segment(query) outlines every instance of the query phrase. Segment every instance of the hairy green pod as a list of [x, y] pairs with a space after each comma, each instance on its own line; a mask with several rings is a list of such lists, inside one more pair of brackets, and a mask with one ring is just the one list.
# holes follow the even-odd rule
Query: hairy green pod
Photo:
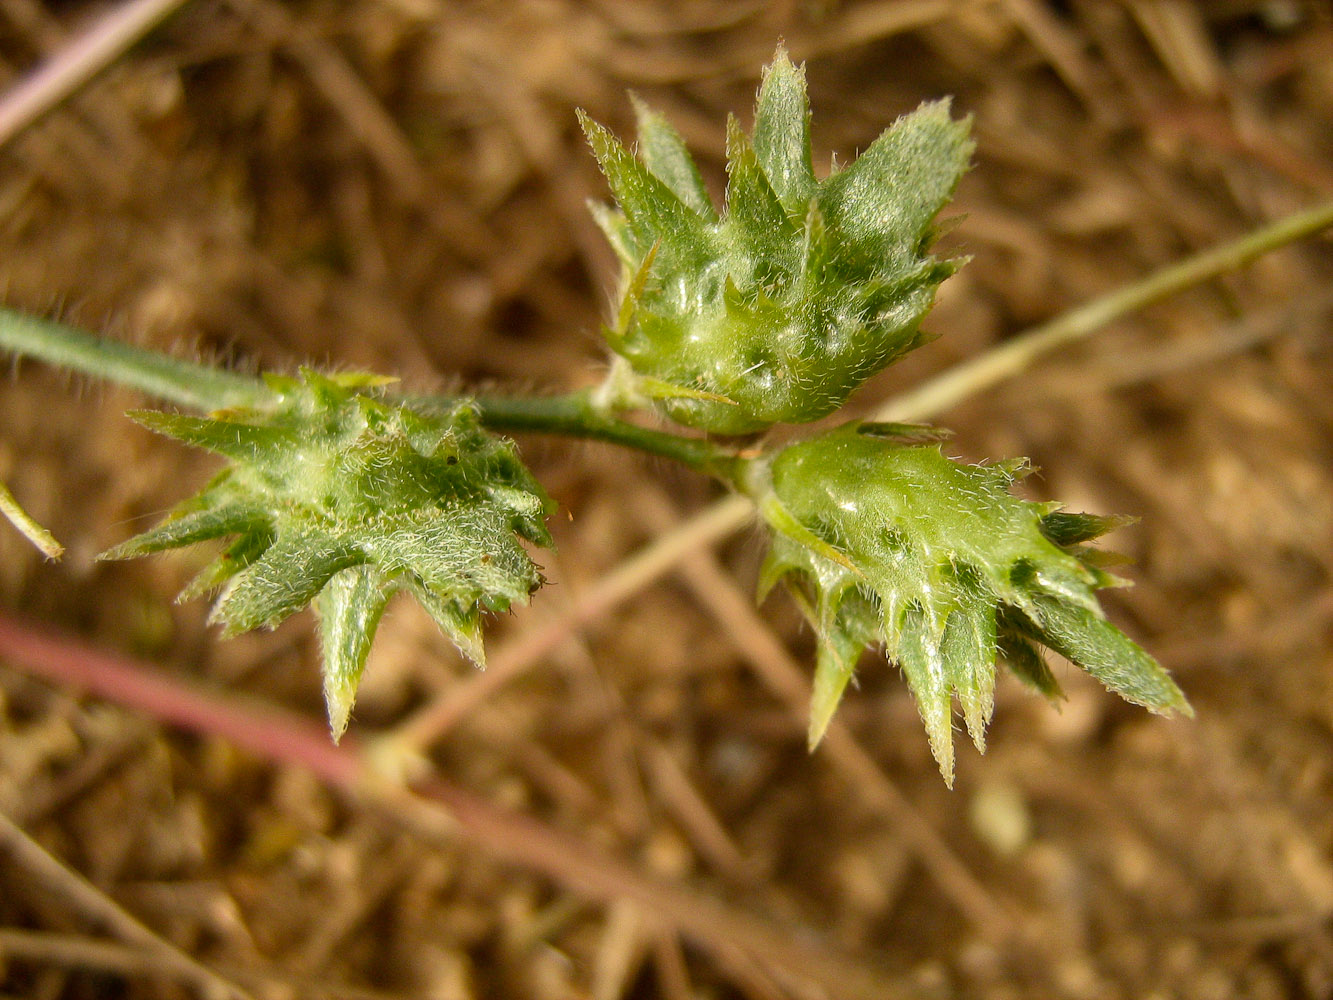
[[837, 409], [864, 380], [927, 339], [918, 328], [940, 283], [959, 263], [936, 260], [926, 252], [935, 234], [933, 219], [951, 195], [972, 154], [968, 122], [951, 119], [948, 101], [932, 102], [901, 118], [852, 163], [819, 181], [813, 171], [805, 74], [780, 49], [763, 77], [751, 136], [732, 118], [727, 125], [728, 184], [724, 211], [717, 213], [681, 137], [664, 118], [638, 102], [638, 158], [597, 123], [580, 118], [619, 207], [595, 212], [622, 263], [620, 307], [606, 334], [612, 347], [640, 378], [641, 395], [656, 398], [669, 417], [688, 426], [729, 434], [757, 431], [776, 423], [813, 421]]
[[785, 579], [805, 606], [820, 639], [809, 740], [819, 741], [866, 645], [879, 643], [903, 671], [925, 724], [935, 758], [950, 785], [953, 776], [952, 703], [956, 696], [968, 731], [980, 750], [993, 707], [996, 658], [1002, 655], [1016, 675], [1049, 696], [1059, 692], [1040, 648], [1060, 653], [1126, 699], [1159, 712], [1190, 711], [1183, 694], [1160, 664], [1106, 620], [1093, 592], [1123, 583], [1100, 567], [1105, 555], [1082, 546], [1122, 520], [1061, 512], [1058, 504], [1028, 502], [1012, 495], [1010, 485], [1027, 469], [1023, 462], [971, 467], [945, 458], [937, 444], [905, 443], [879, 424], [851, 425], [786, 447], [768, 460], [759, 502], [761, 513], [775, 533], [760, 581], [761, 595]]
[[102, 559], [124, 559], [219, 538], [232, 540], [181, 594], [182, 599], [220, 589], [212, 617], [230, 635], [276, 624], [313, 602], [320, 617], [326, 698], [335, 739], [344, 731], [373, 637], [388, 598], [401, 589], [414, 595], [467, 657], [482, 664], [481, 614], [524, 602], [543, 580], [520, 540], [550, 546], [544, 519], [551, 501], [520, 461], [513, 443], [482, 431], [476, 406], [465, 400], [438, 414], [382, 402], [377, 391], [387, 380], [369, 374], [322, 375], [303, 368], [300, 378], [267, 377], [274, 399], [269, 407], [219, 412], [205, 417], [150, 411], [132, 414], [140, 423], [167, 436], [221, 454], [232, 462], [201, 493], [177, 506], [162, 523], [103, 554]]

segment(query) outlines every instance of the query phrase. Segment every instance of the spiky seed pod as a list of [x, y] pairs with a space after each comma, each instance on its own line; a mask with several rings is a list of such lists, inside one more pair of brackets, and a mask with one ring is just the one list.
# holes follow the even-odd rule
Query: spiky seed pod
[[960, 262], [935, 260], [926, 252], [935, 234], [933, 219], [951, 195], [972, 154], [968, 122], [952, 120], [947, 101], [928, 103], [889, 127], [855, 162], [820, 181], [813, 172], [805, 75], [780, 48], [763, 77], [751, 136], [732, 118], [727, 125], [728, 181], [725, 210], [718, 215], [680, 136], [664, 118], [636, 101], [639, 134], [638, 159], [600, 125], [580, 117], [591, 146], [619, 206], [594, 210], [623, 265], [617, 318], [606, 332], [610, 343], [640, 378], [639, 394], [654, 398], [679, 423], [720, 433], [747, 433], [778, 423], [813, 421], [835, 410], [861, 382], [927, 339], [918, 328], [940, 283]]
[[952, 701], [957, 696], [967, 729], [980, 750], [992, 711], [997, 654], [1003, 657], [1016, 675], [1050, 697], [1060, 691], [1042, 656], [1042, 646], [1063, 655], [1124, 698], [1158, 712], [1191, 712], [1184, 696], [1163, 668], [1103, 616], [1094, 591], [1124, 583], [1100, 567], [1106, 556], [1082, 545], [1123, 521], [1060, 511], [1058, 504], [1036, 504], [1013, 496], [1009, 488], [1026, 467], [1021, 463], [974, 467], [946, 459], [939, 446], [905, 442], [879, 424], [850, 425], [784, 448], [772, 458], [759, 510], [775, 532], [760, 580], [761, 595], [785, 579], [804, 604], [818, 634], [819, 647], [810, 728], [811, 746], [820, 740], [866, 645], [880, 644], [901, 669], [916, 700], [936, 759], [948, 784], [953, 778]]
[[232, 461], [201, 493], [177, 506], [162, 523], [103, 554], [102, 558], [123, 559], [229, 536], [232, 541], [182, 592], [182, 600], [221, 588], [211, 617], [230, 635], [275, 625], [313, 601], [320, 618], [325, 692], [334, 739], [344, 731], [376, 627], [388, 598], [401, 589], [414, 595], [465, 655], [482, 665], [481, 614], [525, 602], [543, 579], [519, 539], [550, 546], [544, 520], [551, 502], [518, 457], [513, 443], [482, 431], [475, 406], [465, 401], [438, 415], [386, 403], [377, 396], [381, 377], [350, 374], [325, 376], [303, 368], [299, 378], [267, 377], [275, 399], [269, 408], [218, 412], [206, 417], [149, 411], [132, 414], [140, 423], [167, 436], [221, 454]]

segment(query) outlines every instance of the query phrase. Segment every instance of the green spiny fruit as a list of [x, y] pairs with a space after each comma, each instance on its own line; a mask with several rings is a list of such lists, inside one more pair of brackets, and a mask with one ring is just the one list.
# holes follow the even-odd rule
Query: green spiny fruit
[[935, 235], [933, 219], [951, 195], [972, 154], [968, 122], [951, 119], [947, 101], [926, 104], [889, 127], [855, 162], [820, 181], [813, 172], [805, 75], [780, 49], [763, 77], [751, 136], [730, 118], [727, 128], [728, 181], [725, 210], [718, 215], [680, 136], [665, 119], [638, 102], [638, 159], [605, 129], [582, 115], [584, 131], [618, 202], [618, 210], [599, 207], [594, 212], [623, 264], [621, 303], [607, 339], [638, 377], [637, 395], [659, 399], [668, 416], [681, 423], [719, 433], [749, 433], [779, 422], [813, 421], [837, 409], [863, 381], [928, 338], [918, 329], [939, 284], [960, 262], [935, 260], [926, 252]]
[[228, 635], [275, 625], [313, 601], [320, 619], [326, 699], [335, 740], [344, 732], [375, 630], [388, 599], [400, 589], [413, 594], [466, 656], [482, 664], [481, 614], [524, 602], [543, 580], [519, 539], [550, 546], [544, 519], [551, 504], [508, 440], [483, 432], [475, 406], [463, 400], [444, 413], [427, 413], [383, 402], [375, 391], [389, 379], [355, 374], [325, 376], [303, 368], [300, 378], [267, 377], [275, 399], [269, 408], [221, 411], [204, 417], [149, 411], [132, 414], [140, 423], [167, 436], [225, 455], [232, 463], [199, 494], [177, 506], [160, 525], [109, 550], [102, 558], [121, 559], [230, 536], [225, 550], [184, 589], [182, 600], [221, 588], [212, 616]]
[[1059, 511], [1059, 504], [1036, 504], [1013, 496], [1009, 486], [1027, 469], [1023, 462], [974, 467], [950, 461], [936, 445], [902, 442], [897, 426], [853, 424], [784, 448], [763, 466], [768, 479], [758, 487], [760, 512], [775, 532], [760, 580], [761, 596], [784, 578], [802, 602], [817, 631], [819, 643], [810, 729], [811, 746], [820, 740], [866, 645], [880, 643], [903, 671], [927, 729], [932, 751], [949, 785], [953, 776], [952, 701], [957, 696], [967, 729], [980, 750], [992, 711], [996, 657], [1002, 656], [1017, 676], [1050, 697], [1060, 692], [1040, 650], [1043, 646], [1064, 656], [1128, 700], [1162, 713], [1191, 711], [1181, 691], [1154, 659], [1105, 619], [1093, 591], [1123, 583], [1100, 567], [1106, 556], [1082, 545], [1124, 521]]

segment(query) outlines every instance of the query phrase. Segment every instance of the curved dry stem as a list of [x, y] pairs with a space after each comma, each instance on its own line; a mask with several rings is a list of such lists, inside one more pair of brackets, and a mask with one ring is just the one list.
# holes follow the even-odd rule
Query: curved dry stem
[[1333, 226], [1333, 200], [1279, 219], [1230, 242], [1211, 248], [1073, 309], [1048, 322], [1028, 330], [966, 362], [962, 362], [911, 391], [896, 396], [877, 411], [874, 420], [903, 421], [931, 419], [969, 397], [1024, 372], [1039, 358], [1058, 348], [1091, 335], [1117, 319], [1150, 304], [1251, 262], [1257, 257]]
[[140, 947], [177, 975], [192, 983], [206, 995], [256, 1000], [251, 992], [222, 976], [186, 953], [140, 921], [81, 875], [68, 867], [52, 855], [4, 813], [0, 812], [0, 856], [5, 856], [6, 863], [26, 873], [27, 877], [43, 885], [52, 896], [63, 899], [89, 921], [104, 926], [123, 941]]

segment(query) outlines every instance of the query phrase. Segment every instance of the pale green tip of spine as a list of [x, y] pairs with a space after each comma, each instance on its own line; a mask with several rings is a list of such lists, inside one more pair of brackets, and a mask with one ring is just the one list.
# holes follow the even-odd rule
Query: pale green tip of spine
[[839, 565], [858, 576], [862, 576], [861, 570], [849, 557], [815, 534], [798, 520], [775, 495], [771, 494], [762, 498], [759, 505], [760, 514], [773, 529], [786, 535], [823, 557]]
[[343, 570], [333, 576], [316, 599], [315, 605], [320, 621], [320, 637], [323, 656], [323, 687], [333, 741], [337, 743], [346, 730], [374, 635], [388, 600], [395, 588], [385, 582], [373, 567], [361, 565]]
[[820, 642], [810, 709], [808, 736], [808, 749], [813, 752], [822, 740], [854, 672], [856, 658], [842, 656], [831, 639]]
[[330, 683], [327, 678], [324, 689], [331, 739], [335, 745], [339, 743], [349, 724], [351, 710], [354, 704], [356, 691], [355, 685], [345, 685]]

